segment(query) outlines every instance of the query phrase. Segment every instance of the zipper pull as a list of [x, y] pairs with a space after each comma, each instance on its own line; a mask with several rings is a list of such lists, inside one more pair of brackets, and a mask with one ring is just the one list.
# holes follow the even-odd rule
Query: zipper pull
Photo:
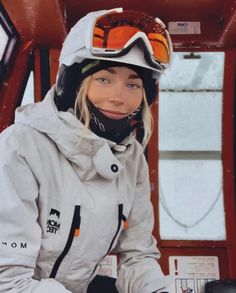
[[74, 233], [74, 237], [78, 237], [80, 232], [79, 228], [75, 228]]
[[128, 229], [128, 227], [129, 225], [127, 220], [124, 214], [122, 214], [122, 219], [124, 224], [124, 228], [127, 229]]
[[74, 226], [75, 224], [74, 229], [74, 237], [78, 237], [80, 233], [80, 223], [81, 219], [80, 214], [80, 206], [76, 206], [75, 208], [74, 219], [75, 219]]

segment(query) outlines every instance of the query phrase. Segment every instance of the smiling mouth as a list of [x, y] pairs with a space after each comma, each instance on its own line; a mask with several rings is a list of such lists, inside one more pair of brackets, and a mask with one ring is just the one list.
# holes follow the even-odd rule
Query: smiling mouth
[[106, 116], [113, 119], [121, 119], [127, 116], [128, 116], [128, 114], [116, 111], [110, 110], [99, 109], [100, 112], [102, 113]]

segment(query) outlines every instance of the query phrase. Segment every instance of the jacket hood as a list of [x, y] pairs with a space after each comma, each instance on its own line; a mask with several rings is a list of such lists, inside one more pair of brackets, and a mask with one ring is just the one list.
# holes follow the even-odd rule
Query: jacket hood
[[[114, 172], [113, 174], [104, 167], [104, 161], [110, 165], [115, 164], [117, 165], [119, 170], [121, 170], [122, 166], [110, 149], [113, 148], [119, 152], [129, 153], [130, 149], [123, 148], [111, 141], [105, 139], [98, 136], [88, 129], [69, 111], [66, 112], [58, 111], [54, 101], [54, 87], [51, 88], [43, 101], [38, 103], [22, 106], [16, 109], [15, 120], [15, 124], [22, 124], [34, 129], [48, 136], [57, 146], [67, 159], [78, 165], [82, 166], [81, 161], [83, 158], [83, 161], [89, 158], [92, 158], [93, 162], [96, 166], [97, 171], [104, 177], [112, 179], [114, 178]], [[126, 145], [130, 145], [135, 139], [132, 135], [122, 142]], [[115, 174], [118, 175], [119, 171]]]
[[93, 140], [96, 143], [101, 143], [97, 136], [89, 130], [85, 128], [83, 124], [70, 112], [64, 112], [58, 111], [53, 99], [54, 93], [54, 87], [50, 89], [43, 101], [38, 103], [25, 105], [20, 107], [16, 109], [15, 118], [15, 123], [18, 123], [26, 125], [40, 132], [45, 134], [51, 138], [57, 145], [62, 152], [67, 156], [72, 155], [77, 149], [76, 145], [81, 138], [82, 134], [85, 139]]

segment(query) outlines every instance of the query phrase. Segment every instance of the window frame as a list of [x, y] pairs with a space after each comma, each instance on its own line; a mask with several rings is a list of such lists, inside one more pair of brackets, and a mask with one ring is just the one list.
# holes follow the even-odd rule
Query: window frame
[[[236, 220], [235, 177], [235, 162], [234, 158], [235, 154], [235, 119], [235, 106], [234, 102], [235, 90], [235, 73], [236, 55], [234, 49], [210, 48], [200, 47], [196, 49], [192, 48], [180, 48], [175, 50], [175, 52], [187, 52], [192, 51], [196, 52], [221, 51], [225, 51], [225, 61], [223, 85], [223, 106], [222, 129], [222, 152], [223, 174], [223, 183], [224, 203], [226, 214], [226, 240], [221, 241], [201, 240], [161, 240], [159, 233], [159, 200], [158, 175], [158, 131], [154, 131], [148, 146], [148, 159], [151, 190], [151, 198], [154, 209], [154, 218], [155, 222], [154, 226], [153, 235], [158, 239], [158, 246], [163, 254], [160, 260], [164, 273], [169, 274], [169, 269], [168, 260], [169, 256], [180, 255], [199, 255], [203, 256], [210, 255], [218, 256], [219, 260], [220, 274], [221, 278], [236, 278], [236, 269], [235, 265], [236, 255], [235, 247], [236, 243]], [[153, 104], [152, 109], [154, 117], [154, 127], [157, 127], [158, 117], [158, 102]]]
[[[185, 51], [176, 52], [173, 61], [173, 70], [177, 72], [177, 75], [170, 71], [170, 75], [160, 83], [159, 96], [159, 109], [166, 109], [158, 113], [159, 144], [158, 148], [159, 154], [159, 182], [159, 211], [160, 217], [159, 221], [160, 237], [163, 240], [198, 241], [223, 241], [226, 239], [225, 210], [224, 206], [219, 207], [219, 202], [224, 203], [223, 187], [221, 183], [223, 179], [222, 144], [222, 120], [223, 98], [223, 83], [224, 77], [225, 55], [224, 50], [214, 51], [215, 50], [203, 51], [199, 50], [198, 52]], [[221, 172], [221, 177], [216, 183], [220, 185], [215, 192], [208, 190], [212, 195], [217, 194], [212, 199], [214, 205], [209, 204], [210, 210], [207, 209], [204, 214], [199, 214], [200, 218], [195, 218], [196, 221], [181, 221], [180, 209], [169, 208], [175, 199], [167, 195], [178, 195], [173, 191], [169, 190], [165, 182], [169, 175], [162, 172], [163, 168], [172, 170], [173, 167], [182, 170], [183, 166], [178, 165], [180, 160], [184, 164], [190, 164], [189, 167], [195, 168], [195, 162], [202, 162], [202, 172], [207, 166], [212, 168], [211, 160], [215, 161], [215, 173]], [[185, 137], [190, 137], [182, 142], [174, 133], [178, 133], [178, 129], [170, 127], [168, 128], [172, 136], [169, 136], [165, 126], [171, 124], [168, 118], [175, 114], [176, 108], [173, 103], [176, 99], [181, 106], [178, 112], [181, 118], [175, 118], [173, 125], [179, 125], [183, 135], [186, 125], [200, 125], [200, 120], [205, 122], [201, 126], [201, 130], [198, 126], [195, 130], [190, 127], [193, 131], [186, 133]], [[210, 224], [208, 215], [218, 218], [215, 211], [221, 209], [222, 224], [218, 230]], [[204, 79], [194, 85], [191, 80], [195, 80], [195, 74], [199, 74], [200, 66], [202, 71], [206, 74]], [[213, 123], [214, 127], [209, 128], [207, 132], [202, 131], [209, 121], [214, 121], [211, 119], [218, 120]], [[209, 110], [212, 111], [215, 102], [219, 107], [219, 111], [213, 112], [219, 114], [212, 116]], [[218, 78], [211, 82], [211, 79], [216, 71]], [[212, 234], [203, 229], [204, 226], [211, 230]], [[194, 195], [193, 201], [196, 205], [198, 201]], [[189, 105], [184, 110], [181, 110], [183, 105]], [[209, 103], [211, 105], [210, 109], [204, 107]], [[202, 106], [198, 110], [197, 106], [198, 102]], [[203, 137], [212, 139], [202, 141]], [[185, 113], [191, 113], [191, 115], [185, 115]], [[213, 177], [208, 178], [211, 182]], [[187, 190], [183, 187], [182, 192]], [[207, 67], [204, 66], [206, 60]], [[192, 136], [194, 132], [198, 134]], [[203, 187], [202, 192], [206, 192]], [[182, 62], [183, 67], [179, 66]], [[211, 69], [214, 64], [214, 70]], [[166, 125], [166, 116], [168, 120]], [[181, 75], [181, 79], [177, 76]], [[171, 233], [173, 228], [173, 236]], [[162, 106], [167, 105], [167, 108]], [[174, 110], [172, 114], [172, 107]], [[181, 187], [181, 180], [179, 184]]]
[[1, 85], [4, 76], [5, 70], [7, 66], [8, 65], [14, 49], [19, 39], [19, 35], [12, 22], [10, 18], [2, 5], [0, 3], [0, 24], [6, 33], [8, 37], [8, 41], [1, 60], [0, 61], [0, 83]]

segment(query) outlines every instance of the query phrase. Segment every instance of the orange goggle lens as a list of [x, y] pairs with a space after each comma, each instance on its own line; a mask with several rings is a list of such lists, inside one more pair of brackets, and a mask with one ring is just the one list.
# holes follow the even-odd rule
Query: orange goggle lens
[[115, 50], [119, 51], [125, 48], [126, 43], [138, 32], [144, 32], [148, 39], [153, 50], [153, 56], [155, 60], [161, 63], [168, 64], [170, 60], [170, 48], [169, 39], [166, 32], [165, 28], [161, 26], [161, 24], [157, 23], [154, 18], [144, 13], [133, 11], [126, 12], [121, 13], [115, 12], [107, 14], [97, 19], [94, 29], [93, 34], [93, 48], [105, 49], [109, 51], [109, 49], [113, 51]]

